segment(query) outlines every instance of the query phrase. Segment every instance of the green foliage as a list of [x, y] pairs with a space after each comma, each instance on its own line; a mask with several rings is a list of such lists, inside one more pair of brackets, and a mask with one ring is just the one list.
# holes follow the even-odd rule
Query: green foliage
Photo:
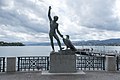
[[8, 42], [0, 41], [0, 46], [26, 46], [22, 43], [18, 42]]

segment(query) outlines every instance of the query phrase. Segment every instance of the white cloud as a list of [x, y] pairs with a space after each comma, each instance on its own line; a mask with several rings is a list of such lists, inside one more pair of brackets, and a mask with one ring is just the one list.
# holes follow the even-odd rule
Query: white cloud
[[[71, 11], [72, 9], [75, 13], [75, 15], [77, 15], [79, 23], [80, 21], [80, 25], [81, 25], [91, 28], [96, 28], [108, 30], [120, 30], [118, 23], [118, 21], [116, 17], [114, 17], [114, 11], [113, 13], [115, 2], [115, 0], [91, 0], [93, 1], [86, 0], [82, 1], [84, 0], [77, 0], [72, 2], [72, 3], [68, 0], [69, 2], [69, 6], [71, 7]], [[114, 25], [114, 29], [113, 27]]]
[[70, 35], [72, 40], [90, 40], [95, 39], [95, 40], [99, 39], [118, 38], [120, 37], [119, 35], [120, 31], [120, 11], [119, 13], [120, 7], [119, 5], [120, 1], [118, 0], [91, 0], [93, 1], [87, 0], [74, 0], [76, 1], [70, 0], [0, 0], [0, 40], [11, 41], [38, 41], [36, 42], [43, 41], [47, 41], [49, 40], [48, 36], [49, 26], [49, 22], [47, 17], [47, 13], [49, 5], [53, 6], [52, 7], [52, 16], [57, 15], [59, 16], [59, 20], [58, 20], [60, 32], [65, 35], [68, 34]]
[[3, 9], [10, 9], [14, 7], [14, 0], [0, 0], [0, 7]]

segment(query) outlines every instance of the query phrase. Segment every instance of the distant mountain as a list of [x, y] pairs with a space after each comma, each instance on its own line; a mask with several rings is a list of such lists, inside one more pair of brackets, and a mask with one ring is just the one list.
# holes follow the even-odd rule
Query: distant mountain
[[[89, 46], [120, 46], [120, 38], [116, 39], [112, 39], [102, 40], [95, 40], [81, 41], [72, 41], [72, 43], [76, 46], [84, 46], [82, 45], [86, 46], [84, 45]], [[28, 42], [23, 44], [27, 45], [25, 46], [49, 46], [50, 44], [50, 42], [40, 42], [42, 43], [36, 42]], [[57, 43], [54, 44], [57, 45]], [[62, 45], [64, 45], [63, 42]]]
[[81, 41], [74, 42], [72, 43], [79, 46], [80, 45], [83, 46], [81, 45], [94, 46], [92, 45], [97, 46], [104, 46], [102, 45], [107, 46], [120, 46], [120, 39], [118, 38], [119, 39], [114, 39], [100, 40], [95, 40]]

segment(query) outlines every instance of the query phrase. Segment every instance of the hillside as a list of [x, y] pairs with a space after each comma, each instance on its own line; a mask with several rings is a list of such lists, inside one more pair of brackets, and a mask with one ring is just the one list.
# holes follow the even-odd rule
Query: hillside
[[[84, 45], [89, 46], [120, 46], [120, 39], [108, 39], [106, 40], [95, 40], [81, 41], [72, 41], [72, 43], [76, 46], [84, 46], [82, 45], [86, 46]], [[48, 46], [51, 44], [48, 42], [40, 42], [42, 43], [34, 42], [28, 42], [23, 44], [26, 44], [24, 45], [31, 46]], [[57, 45], [57, 43], [54, 44]], [[63, 42], [62, 45], [64, 45]]]
[[79, 46], [79, 45], [83, 46], [81, 45], [93, 46], [93, 45], [96, 46], [120, 46], [120, 39], [109, 39], [105, 40], [95, 40], [81, 41], [73, 42], [74, 44]]
[[0, 41], [0, 46], [26, 46], [22, 43], [18, 42], [8, 42]]

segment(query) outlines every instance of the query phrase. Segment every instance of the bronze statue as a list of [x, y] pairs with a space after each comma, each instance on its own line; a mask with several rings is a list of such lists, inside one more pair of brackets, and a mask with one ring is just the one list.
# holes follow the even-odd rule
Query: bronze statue
[[69, 48], [73, 51], [77, 51], [77, 50], [72, 43], [69, 38], [69, 35], [66, 35], [66, 38], [63, 37], [63, 41], [67, 49]]
[[67, 49], [69, 48], [71, 50], [75, 52], [75, 54], [84, 55], [90, 55], [91, 57], [91, 54], [87, 54], [86, 52], [82, 52], [78, 51], [72, 43], [69, 38], [69, 35], [66, 35], [66, 38], [63, 37], [63, 41]]
[[51, 8], [52, 10], [51, 6], [49, 6], [48, 15], [48, 16], [50, 23], [50, 28], [49, 35], [51, 43], [51, 45], [54, 52], [56, 50], [54, 48], [53, 37], [56, 39], [59, 46], [60, 50], [62, 50], [61, 43], [57, 34], [56, 35], [56, 31], [62, 38], [63, 36], [58, 29], [58, 25], [57, 20], [58, 20], [58, 16], [55, 16], [54, 15], [53, 20], [52, 19], [50, 13], [51, 15]]

